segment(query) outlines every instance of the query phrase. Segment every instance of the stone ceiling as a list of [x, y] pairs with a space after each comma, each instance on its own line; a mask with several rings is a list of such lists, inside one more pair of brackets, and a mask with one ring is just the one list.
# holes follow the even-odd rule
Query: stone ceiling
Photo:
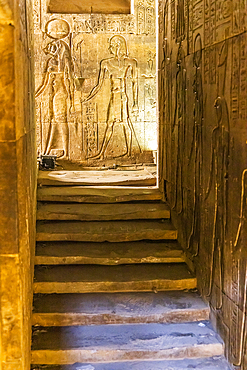
[[65, 14], [72, 13], [89, 13], [112, 14], [127, 14], [131, 13], [131, 0], [48, 0], [48, 11], [52, 13], [67, 13]]

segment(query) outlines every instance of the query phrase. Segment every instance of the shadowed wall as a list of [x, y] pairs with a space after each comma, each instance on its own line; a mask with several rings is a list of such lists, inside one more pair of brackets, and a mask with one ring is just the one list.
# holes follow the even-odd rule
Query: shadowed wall
[[1, 52], [0, 63], [0, 99], [1, 103], [0, 116], [0, 256], [0, 369], [9, 370], [25, 370], [29, 368], [30, 354], [31, 309], [32, 303], [33, 256], [35, 243], [35, 207], [36, 171], [35, 132], [33, 104], [33, 94], [34, 89], [32, 59], [32, 9], [30, 1], [7, 1], [0, 2], [0, 48]]
[[161, 0], [159, 4], [159, 95], [160, 119], [162, 131], [161, 159], [166, 183], [166, 197], [173, 211], [173, 218], [179, 230], [179, 238], [190, 260], [194, 262], [200, 289], [205, 299], [209, 300], [212, 310], [212, 319], [225, 341], [227, 355], [231, 363], [246, 370], [246, 338], [247, 334], [246, 313], [246, 253], [247, 231], [246, 220], [247, 172], [247, 62], [246, 1], [212, 1]]

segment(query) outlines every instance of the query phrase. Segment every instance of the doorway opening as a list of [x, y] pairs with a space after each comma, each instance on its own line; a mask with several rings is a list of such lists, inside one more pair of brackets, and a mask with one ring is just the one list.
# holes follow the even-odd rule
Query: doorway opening
[[62, 185], [88, 185], [157, 186], [158, 130], [157, 118], [156, 73], [156, 0], [132, 1], [131, 14], [85, 14], [62, 12], [51, 13], [45, 2], [39, 0], [34, 3], [34, 22], [36, 102], [37, 142], [38, 156], [56, 156], [56, 168], [51, 171], [41, 171], [42, 183]]

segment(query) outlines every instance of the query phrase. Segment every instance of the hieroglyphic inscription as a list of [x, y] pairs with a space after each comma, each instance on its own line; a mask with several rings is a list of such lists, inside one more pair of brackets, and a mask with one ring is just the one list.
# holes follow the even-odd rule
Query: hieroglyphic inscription
[[171, 0], [171, 31], [172, 39], [175, 39], [176, 35], [176, 13], [175, 4], [175, 0]]
[[232, 119], [235, 119], [234, 120], [239, 118], [239, 81], [240, 83], [239, 74], [240, 63], [239, 56], [240, 52], [239, 45], [239, 39], [237, 38], [233, 38], [232, 43], [232, 74], [231, 95], [231, 107]]
[[89, 103], [86, 105], [85, 114], [85, 139], [86, 149], [85, 147], [87, 157], [91, 157], [97, 153], [99, 148], [98, 147], [98, 113], [97, 104], [95, 103]]
[[204, 82], [205, 84], [209, 84], [209, 80], [210, 66], [210, 49], [208, 48], [207, 47], [204, 51]]
[[186, 12], [185, 5], [185, 1], [183, 0], [177, 0], [177, 9], [176, 13], [177, 17], [176, 18], [176, 39], [177, 43], [178, 43], [185, 39], [186, 34], [185, 23], [185, 10]]
[[247, 56], [247, 45], [246, 34], [244, 34], [240, 36], [240, 85], [239, 83], [240, 89], [240, 117], [243, 121], [247, 119], [247, 66], [246, 62]]
[[137, 33], [140, 34], [145, 34], [145, 7], [142, 5], [138, 5], [137, 10]]
[[187, 52], [189, 55], [192, 51], [193, 53], [193, 24], [194, 20], [193, 7], [193, 2], [188, 0], [187, 3], [187, 41]]
[[215, 46], [211, 46], [209, 50], [209, 83], [211, 84], [215, 84], [216, 82], [216, 48]]
[[98, 17], [93, 17], [86, 19], [81, 20], [74, 17], [74, 33], [87, 33], [91, 34], [92, 33], [99, 34], [112, 33], [127, 34], [136, 33], [135, 26], [134, 17], [129, 17], [125, 19], [121, 19], [111, 20], [105, 18], [107, 17], [102, 17], [96, 16]]
[[[38, 148], [39, 154], [55, 154], [64, 160], [91, 165], [99, 165], [112, 164], [111, 160], [104, 162], [103, 155], [93, 160], [90, 159], [100, 152], [100, 145], [103, 145], [103, 154], [112, 159], [121, 158], [113, 163], [136, 163], [135, 153], [138, 153], [138, 160], [142, 161], [142, 156], [153, 163], [152, 150], [156, 150], [155, 137], [157, 141], [155, 108], [150, 111], [150, 120], [143, 124], [144, 109], [146, 92], [141, 91], [138, 97], [138, 106], [131, 87], [135, 89], [144, 74], [155, 78], [156, 69], [155, 42], [156, 4], [155, 0], [133, 0], [133, 14], [53, 14], [47, 12], [46, 2], [41, 0], [34, 0], [35, 56], [36, 72], [37, 126]], [[116, 86], [116, 94], [111, 84], [116, 80], [111, 73], [107, 74], [101, 91], [94, 100], [90, 109], [83, 103], [91, 90], [96, 85], [100, 70], [100, 61], [107, 59], [109, 41], [114, 36], [124, 36], [139, 63], [134, 76], [130, 64], [126, 71], [126, 92], [123, 86]], [[117, 125], [108, 118], [116, 107], [114, 114], [118, 115], [122, 108], [123, 117], [117, 120]], [[47, 33], [47, 24], [57, 24], [53, 37]], [[113, 125], [114, 136], [107, 145], [110, 128], [106, 134], [106, 126]], [[124, 55], [128, 59], [129, 51], [126, 44], [126, 51], [119, 57], [122, 63]], [[69, 31], [66, 35], [61, 33], [62, 27], [65, 23]], [[152, 142], [145, 141], [144, 137], [153, 136]], [[114, 96], [111, 107], [108, 101]], [[145, 151], [139, 144], [145, 145]], [[91, 113], [94, 105], [95, 114]], [[111, 49], [110, 54], [116, 53]], [[148, 89], [150, 95], [153, 90]], [[119, 50], [123, 51], [121, 44]]]
[[199, 28], [203, 26], [203, 3], [201, 0], [196, 2], [195, 3], [193, 7], [193, 31], [195, 31]]
[[246, 58], [247, 54], [246, 41], [246, 35], [240, 35], [238, 38], [234, 37], [232, 41], [232, 73], [231, 96], [231, 107], [232, 119], [236, 120], [240, 117], [241, 119], [245, 120], [247, 116], [247, 84], [246, 79], [247, 81], [247, 75]]
[[148, 7], [146, 10], [146, 33], [151, 35], [154, 34], [155, 30], [155, 21], [154, 23], [155, 17], [155, 9], [152, 7]]
[[232, 26], [231, 25], [231, 20], [232, 2], [229, 0], [217, 0], [215, 6], [216, 4], [216, 17], [215, 21], [216, 31], [216, 40], [219, 41], [225, 40], [223, 39], [230, 36]]
[[[164, 124], [163, 138], [165, 156], [163, 161], [166, 199], [173, 208], [181, 242], [189, 257], [193, 256], [200, 288], [204, 296], [213, 308], [212, 313], [216, 320], [218, 329], [226, 343], [226, 353], [229, 360], [241, 370], [247, 370], [247, 322], [246, 318], [247, 270], [246, 242], [247, 234], [246, 220], [247, 200], [247, 178], [246, 161], [247, 77], [246, 0], [198, 0], [184, 1], [185, 9], [189, 9], [187, 17], [189, 21], [185, 19], [186, 39], [179, 42], [177, 36], [177, 22], [180, 18], [178, 5], [182, 2], [170, 0], [167, 7], [167, 1], [163, 0], [164, 9], [168, 9], [168, 17], [163, 17], [168, 23], [168, 33], [165, 26], [160, 37], [160, 56], [161, 76], [160, 104], [162, 108], [161, 119]], [[179, 64], [176, 52], [181, 42], [184, 51], [187, 45], [186, 65], [183, 70], [187, 72], [187, 80], [185, 98], [186, 117], [183, 137], [179, 132], [179, 116], [173, 117], [178, 108], [183, 111], [182, 94], [177, 94], [178, 88]], [[197, 71], [194, 42], [200, 32], [202, 44], [202, 62]], [[203, 119], [200, 127], [200, 111], [199, 107], [203, 107]], [[196, 132], [197, 145], [192, 137], [193, 131]], [[180, 163], [183, 163], [182, 178], [179, 169]], [[184, 198], [183, 212], [181, 205], [181, 193]], [[199, 88], [201, 79], [202, 91], [200, 100]], [[241, 188], [241, 213], [239, 197]], [[167, 89], [171, 82], [172, 90]], [[197, 212], [201, 203], [201, 212]], [[169, 77], [165, 74], [169, 69]], [[195, 159], [200, 157], [198, 164]], [[183, 193], [180, 187], [182, 181]], [[202, 135], [199, 134], [202, 126]], [[183, 154], [179, 151], [183, 148]], [[198, 251], [198, 239], [200, 247]]]
[[216, 41], [216, 0], [210, 0], [209, 5], [209, 12], [210, 16], [209, 21], [209, 43], [212, 44]]
[[151, 35], [155, 33], [155, 8], [151, 6], [144, 6], [142, 2], [140, 2], [137, 7], [137, 34], [141, 35], [142, 34], [149, 34]]
[[204, 30], [205, 46], [209, 45], [210, 43], [210, 3], [209, 1], [211, 0], [205, 0], [204, 5]]
[[232, 23], [233, 34], [238, 33], [239, 33], [240, 29], [240, 0], [235, 0], [232, 5], [233, 5]]

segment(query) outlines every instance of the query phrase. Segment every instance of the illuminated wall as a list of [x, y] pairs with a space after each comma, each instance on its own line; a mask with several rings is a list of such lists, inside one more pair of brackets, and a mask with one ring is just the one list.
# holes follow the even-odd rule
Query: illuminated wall
[[113, 163], [144, 163], [153, 161], [153, 150], [157, 150], [156, 103], [156, 48], [155, 25], [155, 0], [135, 1], [133, 14], [113, 15], [91, 14], [47, 14], [45, 2], [40, 0], [34, 0], [34, 10], [36, 98], [36, 111], [38, 146], [38, 154], [54, 154], [65, 159], [85, 165], [103, 165]]

